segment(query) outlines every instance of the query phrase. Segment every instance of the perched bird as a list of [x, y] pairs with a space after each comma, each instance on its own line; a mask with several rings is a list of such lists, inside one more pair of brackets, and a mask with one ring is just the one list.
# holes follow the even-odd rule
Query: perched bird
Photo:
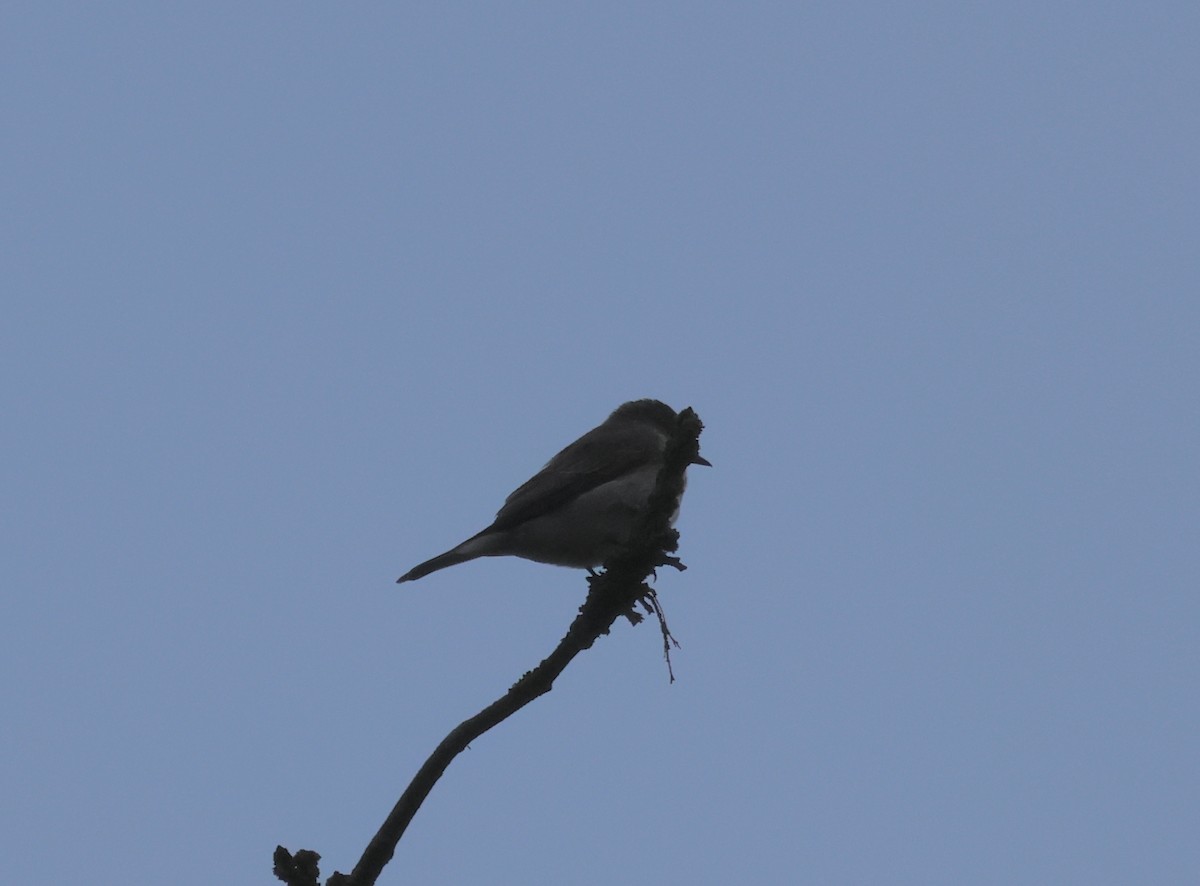
[[[490, 526], [448, 551], [418, 565], [399, 578], [398, 582], [413, 581], [441, 569], [480, 557], [509, 555], [550, 564], [588, 569], [601, 565], [627, 542], [633, 526], [653, 490], [668, 438], [675, 426], [676, 411], [658, 400], [646, 399], [623, 403], [602, 423], [556, 454], [543, 469], [511, 494]], [[707, 460], [697, 455], [692, 463], [711, 466]]]

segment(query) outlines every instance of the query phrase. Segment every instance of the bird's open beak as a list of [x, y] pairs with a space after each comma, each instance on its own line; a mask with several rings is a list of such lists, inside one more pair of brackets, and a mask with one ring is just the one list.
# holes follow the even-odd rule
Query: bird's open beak
[[708, 460], [697, 454], [691, 463], [711, 467], [712, 465]]

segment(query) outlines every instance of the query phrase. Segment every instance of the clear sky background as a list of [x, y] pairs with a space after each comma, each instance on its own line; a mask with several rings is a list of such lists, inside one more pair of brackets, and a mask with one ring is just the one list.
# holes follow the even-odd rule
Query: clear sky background
[[495, 698], [557, 643], [586, 592], [582, 573], [508, 559], [476, 561], [398, 588], [397, 575], [487, 525], [509, 491], [624, 400], [649, 396], [696, 409], [708, 426], [679, 524], [687, 573], [662, 572], [657, 587], [681, 646], [669, 686], [656, 627], [621, 625], [571, 666], [553, 692], [475, 743], [432, 792], [381, 884], [1187, 884], [1200, 878], [1200, 506], [1200, 101], [1200, 12], [1194, 2], [520, 4], [10, 3], [2, 14], [0, 425], [4, 589], [1, 606], [0, 834], [6, 880], [16, 883], [268, 883], [275, 844], [321, 851], [324, 873], [349, 869], [418, 766], [449, 729]]

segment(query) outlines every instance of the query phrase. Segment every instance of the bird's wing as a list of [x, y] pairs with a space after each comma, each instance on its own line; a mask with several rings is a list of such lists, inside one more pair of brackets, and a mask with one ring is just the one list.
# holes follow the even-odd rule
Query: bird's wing
[[608, 428], [601, 426], [589, 432], [554, 456], [541, 471], [509, 495], [494, 522], [486, 531], [502, 531], [553, 511], [588, 491], [618, 478], [657, 459], [661, 453], [661, 440], [653, 429], [632, 427]]

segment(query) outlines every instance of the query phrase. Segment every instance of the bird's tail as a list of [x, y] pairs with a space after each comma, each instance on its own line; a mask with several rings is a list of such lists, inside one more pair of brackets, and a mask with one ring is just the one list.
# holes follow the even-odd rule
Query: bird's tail
[[484, 556], [494, 556], [507, 552], [504, 546], [504, 534], [493, 532], [490, 527], [446, 552], [416, 566], [397, 579], [397, 583], [416, 580], [441, 569]]
[[397, 583], [402, 583], [419, 579], [431, 573], [475, 558], [478, 554], [467, 554], [460, 552], [458, 548], [455, 548], [420, 564], [414, 567], [397, 579]]

